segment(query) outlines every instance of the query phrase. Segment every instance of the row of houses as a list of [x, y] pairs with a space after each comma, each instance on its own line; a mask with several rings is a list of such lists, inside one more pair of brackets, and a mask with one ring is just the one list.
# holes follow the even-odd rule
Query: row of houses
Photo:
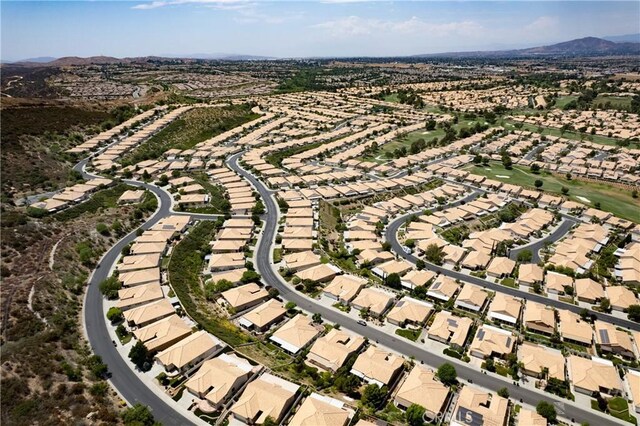
[[103, 178], [94, 178], [81, 183], [76, 184], [61, 191], [56, 193], [49, 198], [32, 203], [29, 207], [45, 210], [50, 213], [56, 212], [82, 202], [88, 200], [94, 192], [109, 187], [114, 183], [111, 179]]

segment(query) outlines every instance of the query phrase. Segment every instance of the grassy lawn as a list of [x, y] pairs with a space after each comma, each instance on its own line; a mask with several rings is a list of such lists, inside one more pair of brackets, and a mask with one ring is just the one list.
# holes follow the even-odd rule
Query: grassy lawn
[[410, 340], [415, 341], [418, 339], [421, 333], [421, 329], [416, 330], [408, 329], [397, 329], [394, 333]]
[[501, 284], [509, 287], [518, 288], [518, 286], [515, 282], [515, 279], [510, 277], [506, 277], [508, 278], [504, 278], [501, 282]]
[[344, 305], [341, 303], [337, 303], [332, 305], [333, 307], [338, 309], [346, 313], [350, 312], [351, 308], [349, 305]]
[[608, 401], [608, 409], [610, 414], [615, 417], [622, 420], [637, 424], [635, 417], [629, 414], [629, 409], [628, 402], [624, 398], [620, 397], [615, 397]]
[[[543, 135], [547, 135], [575, 140], [586, 140], [602, 145], [617, 146], [619, 139], [611, 138], [605, 136], [582, 133], [570, 131], [565, 131], [564, 133], [558, 128], [540, 126], [527, 123], [520, 123], [523, 124], [522, 129]], [[516, 128], [513, 121], [502, 120], [501, 124], [508, 130], [511, 130]], [[640, 147], [640, 145], [632, 142], [629, 146], [629, 148], [635, 148]]]
[[[637, 424], [635, 417], [629, 414], [629, 410], [628, 403], [624, 398], [620, 397], [616, 397], [608, 400], [607, 412], [614, 417], [635, 424]], [[591, 408], [597, 411], [601, 411], [597, 401], [595, 400], [591, 400]]]
[[274, 263], [277, 263], [281, 261], [282, 259], [282, 249], [278, 248], [277, 248], [273, 250], [273, 257]]
[[[440, 139], [445, 134], [444, 130], [440, 128], [437, 128], [431, 131], [427, 131], [426, 129], [409, 133], [382, 146], [376, 154], [358, 158], [360, 160], [381, 163], [387, 161], [391, 158], [394, 158], [392, 154], [395, 150], [404, 147], [409, 151], [412, 143], [420, 139], [424, 139], [428, 143], [436, 139]], [[457, 132], [462, 128], [467, 127], [471, 128], [479, 121], [481, 125], [485, 123], [484, 119], [470, 120], [460, 118], [460, 120], [457, 124], [453, 125], [453, 129]], [[388, 152], [390, 156], [386, 156]]]
[[555, 107], [562, 109], [568, 104], [574, 100], [577, 100], [578, 96], [568, 95], [570, 96], [562, 96], [557, 98], [555, 103]]
[[605, 104], [609, 102], [613, 108], [627, 108], [631, 106], [632, 97], [628, 96], [606, 96], [598, 95], [594, 100], [592, 104], [594, 105]]
[[397, 93], [393, 93], [384, 97], [384, 101], [398, 103], [399, 101], [399, 97]]
[[[572, 200], [593, 207], [598, 201], [602, 210], [610, 212], [621, 218], [640, 223], [640, 199], [634, 199], [629, 191], [616, 187], [604, 182], [600, 183], [580, 181], [575, 179], [569, 180], [562, 176], [544, 172], [536, 175], [527, 168], [518, 166], [513, 166], [512, 170], [508, 170], [500, 163], [492, 162], [489, 167], [471, 165], [464, 168], [472, 173], [500, 181], [518, 185], [535, 190], [534, 181], [538, 179], [543, 181], [542, 189], [546, 192], [561, 195], [563, 186], [569, 189], [568, 197]], [[584, 197], [591, 202], [587, 202], [577, 197]], [[507, 178], [497, 176], [507, 176]]]

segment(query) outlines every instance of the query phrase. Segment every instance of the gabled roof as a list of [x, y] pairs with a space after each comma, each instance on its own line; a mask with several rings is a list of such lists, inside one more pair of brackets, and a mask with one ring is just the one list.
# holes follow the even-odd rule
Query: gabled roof
[[264, 374], [257, 379], [249, 383], [238, 400], [231, 408], [231, 412], [244, 418], [254, 420], [256, 424], [262, 424], [267, 417], [271, 417], [277, 421], [281, 418], [288, 403], [294, 398], [300, 386], [269, 374]]
[[396, 400], [401, 399], [412, 404], [417, 404], [421, 406], [431, 413], [439, 413], [445, 402], [449, 393], [449, 389], [437, 380], [433, 371], [421, 365], [416, 365], [409, 374], [395, 396]]
[[156, 359], [160, 361], [163, 365], [168, 366], [172, 365], [179, 369], [190, 363], [194, 360], [217, 347], [221, 348], [224, 344], [218, 339], [204, 330], [202, 330], [193, 334], [164, 350], [156, 355]]
[[599, 358], [585, 358], [573, 355], [570, 355], [568, 359], [569, 361], [570, 375], [574, 386], [582, 388], [592, 392], [599, 391], [601, 387], [608, 389], [622, 391], [621, 381], [616, 368], [610, 361]]
[[307, 398], [306, 398], [289, 423], [289, 426], [344, 426], [352, 415], [349, 411], [343, 408], [343, 403], [338, 400], [317, 394], [313, 393]]

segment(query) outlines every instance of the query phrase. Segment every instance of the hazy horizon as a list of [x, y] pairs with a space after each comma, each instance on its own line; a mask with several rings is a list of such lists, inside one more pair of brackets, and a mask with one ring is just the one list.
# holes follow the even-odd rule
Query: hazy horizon
[[280, 58], [299, 57], [338, 57], [355, 56], [370, 57], [401, 56], [458, 51], [514, 49], [555, 43], [588, 36], [602, 37], [639, 33], [640, 1], [518, 1], [504, 2], [482, 1], [459, 2], [405, 1], [396, 2], [339, 0], [287, 2], [281, 1], [260, 2], [240, 0], [158, 0], [154, 1], [38, 1], [1, 1], [2, 60], [12, 61], [38, 57], [99, 56], [127, 57], [208, 54], [254, 55]]

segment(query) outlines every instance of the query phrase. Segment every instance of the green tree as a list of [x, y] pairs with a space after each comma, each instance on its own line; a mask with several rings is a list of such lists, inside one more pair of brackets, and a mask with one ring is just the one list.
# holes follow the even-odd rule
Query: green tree
[[562, 186], [561, 189], [562, 194], [564, 195], [568, 195], [569, 193], [569, 188], [568, 188], [564, 186]]
[[384, 403], [386, 396], [388, 391], [386, 386], [380, 387], [375, 384], [371, 384], [366, 386], [362, 394], [361, 401], [363, 405], [372, 409], [376, 410], [381, 408]]
[[540, 188], [543, 186], [543, 181], [540, 179], [536, 179], [534, 182], [534, 186], [539, 189]]
[[107, 312], [106, 316], [109, 321], [113, 324], [117, 323], [123, 320], [124, 319], [122, 309], [121, 309], [117, 307], [111, 307]]
[[602, 298], [600, 301], [599, 307], [601, 311], [607, 313], [611, 312], [611, 304], [609, 299], [607, 298]]
[[386, 285], [392, 288], [398, 289], [401, 288], [401, 280], [400, 276], [396, 273], [391, 273], [386, 277], [385, 282]]
[[251, 283], [251, 282], [255, 283], [259, 283], [261, 279], [261, 275], [254, 271], [248, 270], [243, 273], [243, 274], [241, 278], [241, 282], [245, 283]]
[[432, 263], [439, 265], [443, 264], [444, 257], [444, 253], [442, 249], [436, 244], [429, 244], [425, 251], [425, 256], [426, 260]]
[[317, 313], [314, 313], [312, 317], [312, 321], [315, 323], [320, 324], [323, 322], [321, 314]]
[[502, 162], [505, 169], [510, 170], [512, 169], [512, 161], [509, 155], [505, 152], [502, 156]]
[[530, 167], [531, 172], [535, 174], [537, 174], [539, 173], [541, 168], [539, 164], [537, 163], [533, 163]]
[[452, 364], [448, 363], [443, 363], [437, 370], [437, 376], [441, 382], [447, 385], [452, 385], [456, 383], [457, 379], [457, 372], [455, 368]]
[[141, 403], [136, 403], [134, 406], [129, 408], [122, 413], [123, 422], [125, 426], [159, 426], [161, 423], [156, 422], [153, 416], [148, 407], [140, 404]]
[[423, 270], [426, 266], [426, 264], [424, 260], [420, 259], [419, 258], [416, 262], [416, 268], [419, 270]]
[[118, 278], [114, 276], [112, 276], [101, 282], [99, 286], [100, 291], [107, 299], [112, 300], [118, 298], [118, 290], [120, 290], [122, 286]]
[[255, 205], [252, 209], [252, 214], [261, 215], [265, 213], [265, 207], [261, 200], [258, 200]]
[[210, 282], [205, 285], [205, 297], [209, 300], [213, 300], [217, 294], [225, 291], [230, 289], [235, 286], [233, 283], [224, 279], [222, 279], [216, 282]]
[[285, 309], [289, 311], [291, 311], [295, 309], [297, 305], [293, 302], [290, 301], [285, 304]]
[[523, 250], [518, 253], [517, 260], [520, 262], [528, 262], [532, 260], [533, 256], [533, 254], [531, 250], [527, 249]]
[[536, 412], [543, 417], [547, 419], [550, 423], [555, 423], [557, 419], [557, 414], [554, 406], [550, 403], [546, 401], [540, 401], [536, 407]]
[[637, 322], [640, 322], [640, 305], [636, 304], [634, 305], [630, 305], [627, 311], [628, 317], [629, 320]]
[[497, 391], [498, 396], [505, 398], [509, 398], [509, 392], [507, 388], [505, 386]]
[[148, 350], [142, 342], [138, 340], [134, 346], [131, 349], [128, 355], [129, 359], [142, 371], [146, 371], [148, 364], [150, 360], [150, 355]]
[[414, 403], [409, 406], [406, 411], [406, 420], [409, 426], [420, 426], [424, 425], [424, 417], [426, 409], [420, 405]]

